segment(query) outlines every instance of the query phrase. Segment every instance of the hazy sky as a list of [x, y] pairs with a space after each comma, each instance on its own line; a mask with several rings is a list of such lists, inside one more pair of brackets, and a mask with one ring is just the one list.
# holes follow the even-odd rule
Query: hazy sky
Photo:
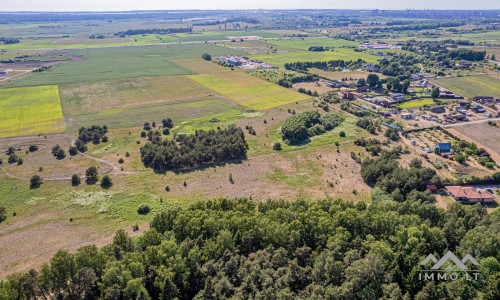
[[478, 0], [474, 1], [466, 0], [356, 0], [352, 1], [340, 0], [223, 0], [112, 0], [2, 0], [0, 7], [0, 11], [97, 11], [110, 10], [114, 11], [121, 10], [158, 10], [181, 9], [281, 9], [317, 8], [330, 9], [373, 9], [377, 8], [382, 9], [402, 9], [409, 8], [422, 9], [425, 7], [431, 9], [500, 9], [500, 0]]

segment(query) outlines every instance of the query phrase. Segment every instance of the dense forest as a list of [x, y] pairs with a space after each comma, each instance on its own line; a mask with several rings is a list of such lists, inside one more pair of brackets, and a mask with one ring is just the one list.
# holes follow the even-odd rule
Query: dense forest
[[200, 166], [204, 164], [215, 163], [219, 163], [234, 159], [242, 159], [246, 158], [246, 152], [248, 148], [242, 129], [231, 124], [228, 128], [206, 131], [202, 130], [198, 130], [193, 134], [176, 134], [173, 139], [162, 139], [159, 137], [151, 137], [151, 141], [146, 143], [140, 150], [141, 158], [145, 166], [150, 167], [157, 171], [177, 169]]
[[327, 113], [321, 116], [318, 111], [307, 111], [289, 117], [286, 119], [281, 129], [282, 139], [287, 143], [292, 145], [301, 143], [305, 141], [310, 137], [318, 135], [333, 129], [339, 125], [343, 120], [342, 116], [334, 113]]
[[[95, 246], [85, 246], [72, 253], [60, 249], [49, 262], [39, 269], [9, 276], [7, 281], [0, 282], [0, 299], [227, 299], [443, 299], [500, 299], [500, 215], [498, 210], [489, 215], [480, 205], [469, 206], [453, 203], [445, 211], [417, 198], [399, 203], [379, 195], [375, 188], [372, 194], [373, 202], [370, 206], [364, 202], [346, 202], [340, 199], [281, 201], [271, 200], [259, 202], [246, 199], [199, 201], [187, 208], [171, 208], [161, 212], [152, 220], [150, 229], [133, 240], [122, 230], [118, 231], [112, 243], [99, 249]], [[449, 280], [433, 281], [419, 280], [419, 271], [427, 268], [418, 264], [430, 253], [440, 257], [449, 250], [461, 257], [468, 253], [480, 253], [480, 280]]]

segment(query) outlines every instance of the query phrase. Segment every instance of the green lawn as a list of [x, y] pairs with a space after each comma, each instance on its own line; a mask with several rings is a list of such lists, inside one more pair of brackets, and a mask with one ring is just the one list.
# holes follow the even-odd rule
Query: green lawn
[[431, 81], [449, 90], [462, 96], [471, 98], [475, 96], [492, 96], [496, 98], [500, 97], [500, 77], [486, 76], [488, 75], [480, 76], [481, 75], [476, 76], [454, 77], [448, 78], [444, 78]]
[[187, 76], [204, 86], [220, 94], [233, 100], [239, 104], [250, 109], [259, 110], [263, 110], [282, 105], [306, 99], [311, 96], [298, 93], [269, 82], [264, 81], [242, 72], [236, 71], [226, 73], [193, 75]]
[[241, 115], [245, 110], [223, 98], [212, 96], [199, 99], [182, 100], [116, 108], [104, 110], [96, 112], [69, 114], [65, 115], [68, 130], [75, 131], [82, 126], [99, 125], [107, 125], [111, 128], [120, 128], [140, 126], [146, 122], [150, 122], [154, 121], [159, 122], [164, 118], [171, 117], [178, 125], [190, 132], [192, 128], [198, 129], [208, 125], [216, 126], [221, 124], [208, 122], [213, 116], [224, 122], [228, 120], [234, 120], [236, 116]]
[[45, 133], [64, 132], [65, 129], [64, 120], [61, 107], [59, 93], [57, 86], [40, 86], [38, 87], [15, 88], [9, 89], [0, 89], [0, 137], [7, 137]]
[[173, 45], [128, 47], [98, 48], [83, 50], [70, 50], [73, 55], [83, 56], [84, 60], [58, 64], [50, 70], [32, 75], [12, 82], [7, 85], [11, 87], [45, 85], [54, 84], [90, 82], [120, 78], [131, 78], [145, 76], [180, 75], [196, 73], [191, 70], [172, 62], [176, 59], [197, 58], [206, 52], [212, 54], [212, 56], [234, 54], [241, 54], [241, 52], [211, 44], [185, 44], [183, 45]]
[[369, 63], [377, 63], [377, 56], [371, 55], [361, 52], [355, 52], [351, 49], [345, 48], [337, 48], [333, 51], [314, 52], [305, 50], [299, 50], [285, 53], [254, 55], [248, 56], [251, 58], [263, 61], [278, 66], [283, 67], [285, 63], [291, 63], [299, 61], [306, 62], [326, 61], [333, 60], [343, 60], [345, 61], [361, 59]]
[[398, 105], [401, 108], [407, 109], [408, 108], [420, 107], [426, 105], [431, 105], [435, 104], [434, 100], [432, 99], [421, 99], [423, 100], [411, 101], [405, 102]]

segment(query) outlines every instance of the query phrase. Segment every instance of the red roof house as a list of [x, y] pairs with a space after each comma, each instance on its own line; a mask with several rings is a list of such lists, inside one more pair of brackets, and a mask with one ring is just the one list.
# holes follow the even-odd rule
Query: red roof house
[[456, 201], [460, 201], [472, 203], [483, 202], [494, 202], [494, 196], [490, 193], [484, 190], [480, 190], [473, 187], [459, 186], [446, 186], [445, 188], [447, 189], [451, 197]]

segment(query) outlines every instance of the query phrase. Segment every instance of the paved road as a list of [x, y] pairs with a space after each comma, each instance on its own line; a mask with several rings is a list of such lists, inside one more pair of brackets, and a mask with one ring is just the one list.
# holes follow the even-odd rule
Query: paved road
[[460, 123], [454, 124], [444, 125], [440, 125], [444, 128], [449, 127], [460, 126], [477, 123], [481, 123], [489, 121], [500, 121], [500, 118], [488, 118], [490, 119], [486, 119], [474, 121]]

